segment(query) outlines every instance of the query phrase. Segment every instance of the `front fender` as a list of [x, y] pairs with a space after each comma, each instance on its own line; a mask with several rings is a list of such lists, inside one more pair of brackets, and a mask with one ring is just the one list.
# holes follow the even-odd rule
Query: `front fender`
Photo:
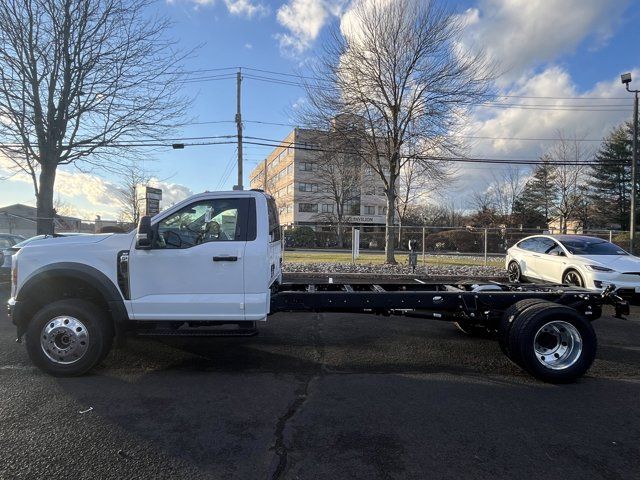
[[121, 338], [126, 326], [128, 316], [123, 297], [114, 283], [106, 275], [95, 268], [84, 264], [69, 262], [61, 262], [47, 265], [35, 270], [25, 281], [17, 293], [12, 311], [12, 322], [16, 325], [18, 340], [24, 335], [30, 320], [41, 305], [48, 302], [53, 286], [64, 289], [64, 282], [69, 283], [73, 281], [78, 281], [91, 287], [99, 293], [107, 307], [113, 321], [117, 339]]

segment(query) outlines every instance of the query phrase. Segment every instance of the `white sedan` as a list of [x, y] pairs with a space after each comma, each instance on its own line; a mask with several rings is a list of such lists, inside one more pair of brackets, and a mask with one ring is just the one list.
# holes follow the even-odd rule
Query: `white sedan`
[[509, 280], [513, 282], [524, 280], [539, 280], [583, 287], [600, 290], [611, 284], [615, 285], [617, 290], [629, 293], [640, 293], [640, 258], [631, 255], [618, 246], [600, 238], [577, 235], [537, 235], [523, 239], [507, 251], [506, 266]]

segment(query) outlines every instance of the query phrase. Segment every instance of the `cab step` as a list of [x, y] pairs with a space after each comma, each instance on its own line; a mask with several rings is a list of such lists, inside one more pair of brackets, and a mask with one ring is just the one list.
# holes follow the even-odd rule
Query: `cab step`
[[259, 332], [254, 322], [246, 322], [250, 325], [240, 328], [226, 328], [220, 327], [216, 328], [206, 327], [190, 327], [184, 326], [177, 328], [161, 328], [141, 329], [136, 332], [136, 336], [153, 337], [249, 337], [254, 336]]

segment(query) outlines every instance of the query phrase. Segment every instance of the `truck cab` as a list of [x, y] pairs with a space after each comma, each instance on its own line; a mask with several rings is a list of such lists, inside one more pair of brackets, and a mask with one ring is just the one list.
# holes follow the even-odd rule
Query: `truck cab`
[[272, 197], [260, 191], [234, 191], [230, 192], [207, 192], [190, 197], [153, 217], [143, 217], [137, 230], [124, 234], [109, 234], [50, 239], [46, 242], [36, 241], [22, 249], [13, 259], [12, 296], [9, 302], [9, 309], [20, 340], [26, 333], [28, 351], [36, 364], [51, 373], [79, 374], [94, 366], [87, 358], [89, 352], [92, 342], [109, 343], [113, 337], [133, 326], [157, 324], [176, 325], [186, 322], [191, 324], [234, 323], [265, 321], [270, 311], [271, 291], [281, 283], [281, 232], [276, 206]]

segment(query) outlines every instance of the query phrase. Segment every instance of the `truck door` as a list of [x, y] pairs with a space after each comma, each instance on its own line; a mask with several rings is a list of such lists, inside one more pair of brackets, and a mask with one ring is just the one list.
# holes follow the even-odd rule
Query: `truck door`
[[244, 259], [249, 223], [249, 198], [234, 197], [197, 200], [154, 224], [154, 240], [149, 250], [132, 249], [130, 255], [130, 277], [131, 303], [134, 320], [244, 320]]

